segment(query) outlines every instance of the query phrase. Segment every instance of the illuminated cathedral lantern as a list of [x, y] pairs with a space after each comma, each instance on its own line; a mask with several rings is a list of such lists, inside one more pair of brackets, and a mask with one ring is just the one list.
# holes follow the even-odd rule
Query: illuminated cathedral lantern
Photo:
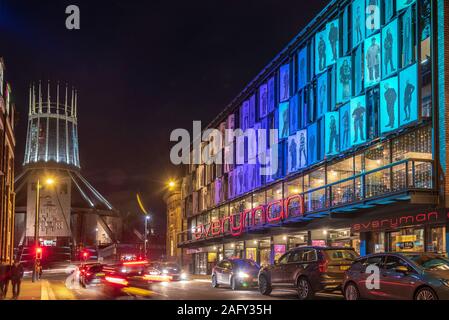
[[[66, 254], [73, 254], [77, 248], [90, 246], [95, 247], [116, 243], [120, 222], [119, 214], [108, 201], [82, 176], [79, 157], [78, 136], [78, 93], [72, 86], [56, 84], [51, 86], [50, 81], [44, 85], [40, 82], [29, 87], [28, 123], [23, 170], [16, 178], [16, 247], [25, 248], [34, 245], [35, 239], [36, 203], [39, 205], [38, 236], [40, 245], [57, 248], [70, 248], [71, 252]], [[38, 184], [40, 197], [36, 196]]]

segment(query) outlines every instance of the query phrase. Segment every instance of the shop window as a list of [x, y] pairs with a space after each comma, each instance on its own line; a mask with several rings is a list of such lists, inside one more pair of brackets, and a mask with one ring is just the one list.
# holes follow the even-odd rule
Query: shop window
[[383, 232], [373, 232], [372, 234], [373, 252], [374, 253], [381, 253], [385, 252], [385, 233]]
[[281, 200], [283, 198], [282, 189], [282, 183], [278, 183], [273, 187], [267, 190], [267, 204], [277, 200]]
[[429, 160], [432, 159], [432, 131], [430, 127], [424, 127], [409, 133], [401, 136], [393, 140], [392, 145], [392, 151], [393, 163], [404, 159], [425, 159]]
[[256, 206], [264, 205], [266, 204], [266, 200], [265, 191], [261, 191], [263, 192], [255, 193], [253, 195], [253, 208], [258, 207]]
[[289, 197], [290, 196], [299, 194], [303, 192], [303, 177], [301, 177], [287, 182], [285, 186], [285, 197]]
[[390, 251], [395, 252], [424, 252], [424, 229], [422, 228], [417, 229], [413, 228], [406, 228], [408, 229], [403, 229], [399, 231], [389, 233], [389, 247]]
[[331, 165], [327, 166], [327, 184], [329, 184], [342, 180], [352, 177], [354, 173], [354, 165], [353, 160], [355, 160], [351, 157], [338, 162]]

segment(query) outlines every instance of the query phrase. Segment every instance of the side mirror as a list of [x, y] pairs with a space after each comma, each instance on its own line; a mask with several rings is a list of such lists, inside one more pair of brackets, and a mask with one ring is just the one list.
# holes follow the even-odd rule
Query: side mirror
[[395, 268], [395, 271], [398, 273], [404, 273], [404, 274], [409, 272], [411, 270], [406, 266], [399, 266]]

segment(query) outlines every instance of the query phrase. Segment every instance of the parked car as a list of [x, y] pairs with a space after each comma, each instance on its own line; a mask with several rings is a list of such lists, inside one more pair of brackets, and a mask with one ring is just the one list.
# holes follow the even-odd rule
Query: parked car
[[165, 262], [155, 261], [157, 262], [153, 262], [149, 263], [149, 267], [153, 269], [151, 272], [154, 276], [158, 275], [170, 281], [188, 280], [187, 279], [188, 277], [186, 272], [184, 272], [180, 266], [176, 263], [172, 262]]
[[[357, 259], [345, 275], [344, 286], [344, 295], [347, 300], [370, 299], [430, 300], [445, 299], [449, 299], [449, 260], [441, 255], [430, 253], [383, 253], [370, 255]], [[378, 278], [379, 282], [377, 288], [374, 285], [375, 277], [371, 276], [376, 267], [379, 271]], [[368, 266], [373, 266], [368, 270]]]
[[89, 264], [86, 264], [80, 265], [79, 270], [79, 281], [81, 285], [85, 288], [92, 285], [97, 285], [101, 283], [102, 276], [103, 278], [104, 276], [103, 269], [103, 265], [99, 263], [93, 263]]
[[252, 260], [244, 259], [224, 259], [217, 264], [213, 269], [211, 279], [212, 286], [215, 288], [221, 285], [229, 285], [233, 291], [243, 287], [257, 286], [257, 279], [260, 268], [259, 265]]
[[300, 247], [293, 249], [282, 255], [278, 261], [273, 265], [266, 266], [260, 270], [258, 278], [259, 286], [259, 291], [264, 295], [268, 295], [276, 288], [296, 288], [300, 300], [311, 299], [317, 292], [330, 292], [340, 290], [344, 277], [345, 271], [349, 269], [354, 260], [358, 259], [358, 254], [351, 248], [329, 247], [311, 247]]

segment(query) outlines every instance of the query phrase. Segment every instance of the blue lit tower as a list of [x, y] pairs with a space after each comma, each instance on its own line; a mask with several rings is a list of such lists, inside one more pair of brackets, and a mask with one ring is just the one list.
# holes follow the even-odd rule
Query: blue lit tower
[[77, 111], [77, 93], [74, 88], [69, 89], [67, 85], [61, 89], [59, 83], [55, 89], [54, 96], [51, 95], [50, 82], [46, 87], [46, 95], [42, 95], [42, 86], [40, 82], [37, 89], [34, 84], [30, 87], [29, 98], [28, 127], [24, 162], [24, 166], [31, 165], [38, 163], [44, 163], [48, 164], [53, 162], [71, 167], [80, 168], [78, 146]]
[[[29, 246], [34, 243], [36, 212], [36, 189], [38, 178], [41, 185], [40, 189], [38, 236], [42, 245], [57, 247], [69, 247], [73, 249], [82, 246], [100, 246], [117, 242], [117, 234], [120, 227], [120, 220], [117, 212], [107, 200], [81, 175], [81, 168], [79, 159], [78, 136], [77, 91], [67, 85], [62, 86], [58, 83], [52, 86], [49, 82], [44, 85], [40, 81], [37, 85], [33, 84], [29, 88], [28, 126], [22, 174], [16, 177], [16, 246]], [[46, 185], [45, 181], [49, 176], [56, 182], [52, 185]]]

